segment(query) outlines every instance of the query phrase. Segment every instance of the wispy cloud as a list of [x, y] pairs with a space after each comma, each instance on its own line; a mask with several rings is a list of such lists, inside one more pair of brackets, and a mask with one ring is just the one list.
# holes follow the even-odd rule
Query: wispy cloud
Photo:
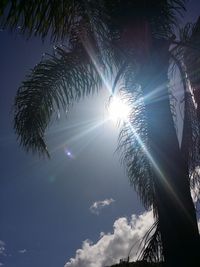
[[23, 254], [27, 252], [27, 250], [26, 249], [22, 249], [17, 251], [22, 254]]
[[130, 260], [135, 260], [138, 256], [137, 254], [141, 240], [142, 238], [153, 223], [153, 217], [152, 212], [146, 212], [138, 216], [133, 214], [130, 220], [125, 217], [120, 218], [115, 221], [113, 225], [113, 233], [100, 233], [100, 237], [98, 241], [94, 244], [89, 240], [85, 240], [82, 245], [82, 248], [77, 250], [75, 257], [70, 259], [65, 265], [65, 267], [98, 267], [109, 266], [113, 264], [118, 262], [122, 258], [127, 258], [130, 251]]
[[[6, 245], [4, 241], [0, 240], [0, 256], [2, 257], [3, 256], [7, 256], [6, 251]], [[0, 266], [4, 266], [5, 265], [1, 262], [0, 261]]]
[[99, 215], [100, 211], [105, 207], [111, 205], [114, 201], [115, 203], [115, 200], [111, 198], [110, 199], [106, 199], [101, 201], [97, 201], [93, 203], [90, 207], [90, 211], [95, 214], [98, 215]]
[[6, 256], [6, 245], [4, 241], [0, 240], [0, 255]]

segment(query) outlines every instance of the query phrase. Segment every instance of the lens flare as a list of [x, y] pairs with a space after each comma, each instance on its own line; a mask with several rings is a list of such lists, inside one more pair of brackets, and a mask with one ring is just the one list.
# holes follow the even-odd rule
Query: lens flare
[[64, 151], [66, 155], [69, 159], [74, 159], [74, 156], [70, 150], [66, 147], [65, 146]]

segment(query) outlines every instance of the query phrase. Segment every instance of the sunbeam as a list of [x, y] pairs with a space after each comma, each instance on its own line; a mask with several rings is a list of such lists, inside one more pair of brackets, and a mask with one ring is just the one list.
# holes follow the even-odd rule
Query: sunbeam
[[166, 187], [173, 196], [175, 200], [176, 200], [180, 207], [187, 216], [190, 217], [187, 211], [180, 200], [171, 187], [167, 181], [164, 174], [163, 174], [161, 170], [152, 156], [142, 141], [138, 134], [132, 126], [130, 122], [128, 121], [126, 121], [131, 131], [144, 152], [146, 154], [154, 169], [158, 175], [158, 177], [160, 177], [164, 183]]
[[[51, 153], [54, 153], [59, 150], [64, 148], [64, 151], [67, 157], [73, 159], [71, 158], [75, 158], [74, 152], [73, 154], [71, 151], [70, 149], [69, 151], [67, 144], [73, 145], [71, 144], [77, 143], [77, 141], [79, 141], [87, 135], [91, 134], [93, 132], [103, 125], [109, 120], [107, 119], [97, 120], [88, 122], [84, 125], [84, 123], [81, 124], [82, 127], [80, 128], [79, 129], [78, 133], [71, 137], [72, 138], [67, 139], [67, 142], [62, 143], [58, 145], [51, 150]], [[89, 145], [89, 142], [87, 142], [87, 145]], [[83, 125], [84, 126], [84, 130], [83, 127]], [[80, 152], [82, 150], [81, 148]], [[69, 125], [68, 128], [69, 130]], [[67, 146], [67, 150], [66, 148]], [[81, 147], [81, 144], [80, 145]]]

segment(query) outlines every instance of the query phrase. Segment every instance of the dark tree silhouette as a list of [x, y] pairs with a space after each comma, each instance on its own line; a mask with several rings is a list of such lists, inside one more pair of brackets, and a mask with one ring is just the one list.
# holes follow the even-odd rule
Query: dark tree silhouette
[[[43, 39], [48, 36], [57, 41], [62, 40], [64, 47], [57, 46], [52, 56], [46, 56], [33, 70], [26, 78], [19, 89], [15, 100], [15, 112], [14, 127], [19, 138], [21, 144], [26, 150], [49, 155], [45, 141], [45, 131], [54, 112], [62, 108], [66, 109], [73, 103], [86, 96], [100, 89], [104, 81], [101, 77], [107, 77], [113, 81], [113, 95], [125, 88], [125, 94], [131, 96], [129, 101], [132, 106], [132, 112], [129, 123], [124, 123], [120, 135], [120, 142], [119, 146], [122, 150], [123, 159], [130, 179], [146, 208], [153, 208], [154, 214], [157, 221], [155, 233], [147, 239], [148, 243], [142, 254], [143, 258], [149, 261], [156, 261], [164, 259], [166, 266], [199, 266], [200, 262], [199, 255], [200, 242], [194, 205], [191, 197], [190, 188], [199, 186], [198, 168], [199, 164], [199, 87], [200, 83], [199, 74], [200, 57], [199, 42], [200, 38], [199, 23], [192, 25], [188, 24], [177, 34], [178, 18], [185, 9], [185, 0], [179, 0], [96, 0], [36, 1], [9, 1], [3, 0], [0, 5], [1, 22], [3, 26], [9, 27], [13, 30], [20, 26], [21, 32], [28, 36], [39, 36]], [[184, 120], [183, 135], [180, 146], [177, 137], [173, 116], [173, 104], [171, 100], [171, 89], [169, 83], [170, 73], [175, 67], [179, 69], [182, 79], [184, 91]]]

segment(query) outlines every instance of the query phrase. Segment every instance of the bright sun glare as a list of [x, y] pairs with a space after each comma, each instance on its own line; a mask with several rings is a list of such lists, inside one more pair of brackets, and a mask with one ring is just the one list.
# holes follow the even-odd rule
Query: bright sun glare
[[130, 111], [130, 106], [122, 99], [118, 97], [114, 96], [111, 100], [111, 101], [109, 105], [109, 116], [110, 120], [111, 120], [115, 123], [123, 121], [123, 122], [128, 121], [130, 115], [131, 109]]

